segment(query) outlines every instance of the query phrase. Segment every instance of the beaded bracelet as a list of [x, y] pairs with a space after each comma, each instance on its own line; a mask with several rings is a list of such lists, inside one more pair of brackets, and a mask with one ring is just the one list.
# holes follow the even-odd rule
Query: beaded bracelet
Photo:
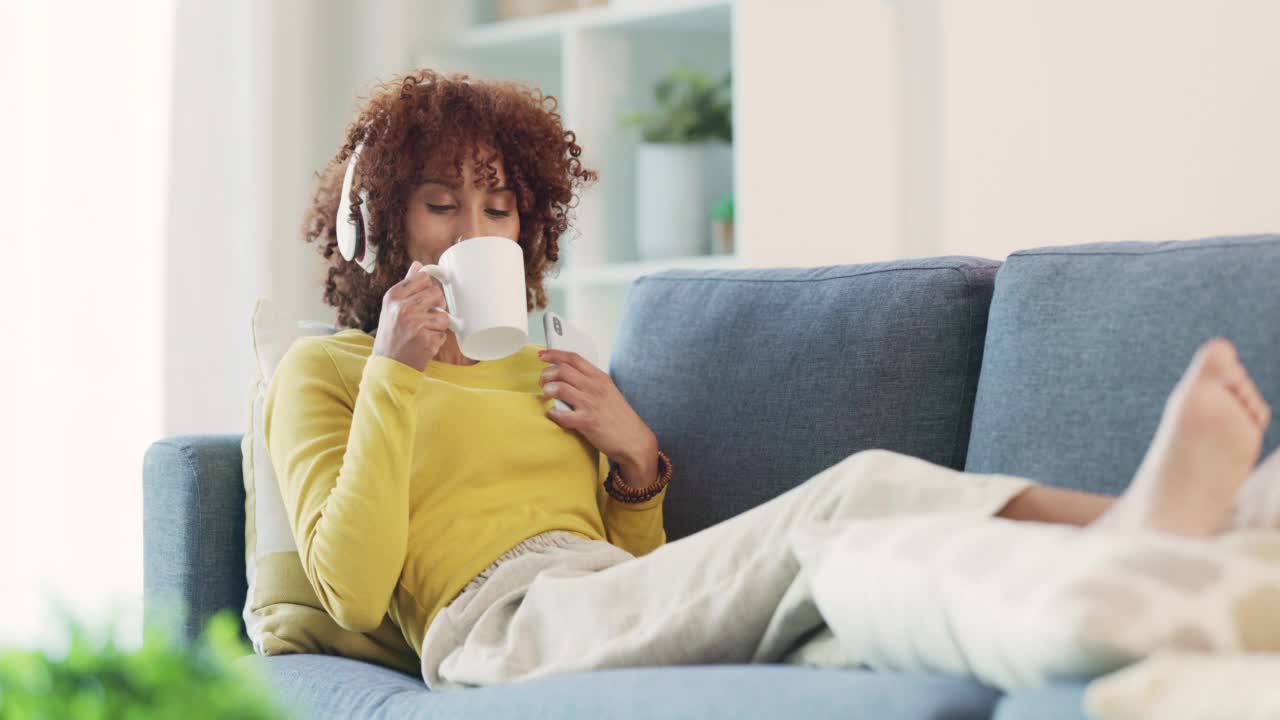
[[672, 475], [672, 466], [668, 457], [659, 450], [658, 455], [658, 479], [652, 484], [646, 488], [634, 489], [622, 482], [617, 465], [611, 462], [609, 473], [603, 485], [610, 496], [623, 502], [632, 503], [644, 502], [660, 493], [668, 484]]

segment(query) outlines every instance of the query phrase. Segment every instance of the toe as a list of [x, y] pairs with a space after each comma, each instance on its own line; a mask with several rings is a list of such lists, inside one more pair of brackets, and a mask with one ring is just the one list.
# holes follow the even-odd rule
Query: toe
[[1261, 428], [1265, 429], [1269, 424], [1271, 415], [1270, 408], [1250, 380], [1251, 391], [1249, 393], [1250, 398], [1249, 402], [1256, 420]]
[[1264, 428], [1269, 421], [1269, 408], [1256, 384], [1246, 371], [1236, 386], [1237, 391], [1255, 419]]
[[1214, 338], [1203, 344], [1196, 352], [1195, 361], [1208, 369], [1224, 373], [1232, 373], [1239, 365], [1238, 357], [1235, 346], [1228, 340], [1224, 338]]
[[1260, 397], [1248, 387], [1249, 381], [1228, 383], [1228, 388], [1252, 421], [1260, 427], [1264, 427], [1267, 420], [1265, 406], [1261, 401]]

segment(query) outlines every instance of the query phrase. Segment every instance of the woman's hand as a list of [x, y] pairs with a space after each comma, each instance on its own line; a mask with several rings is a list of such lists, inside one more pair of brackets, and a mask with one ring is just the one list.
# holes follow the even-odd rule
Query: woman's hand
[[426, 273], [420, 272], [422, 265], [419, 261], [413, 261], [405, 278], [388, 289], [384, 296], [372, 353], [388, 356], [420, 371], [424, 370], [445, 342], [449, 327], [446, 313], [431, 311], [435, 307], [448, 308], [442, 288], [436, 280]]
[[555, 350], [546, 350], [539, 353], [540, 358], [552, 364], [542, 371], [539, 382], [543, 389], [543, 399], [560, 399], [572, 406], [574, 410], [559, 410], [552, 406], [548, 412], [549, 417], [561, 427], [579, 432], [596, 448], [619, 465], [620, 476], [627, 485], [644, 488], [657, 480], [657, 437], [626, 401], [608, 374], [593, 365], [577, 353]]

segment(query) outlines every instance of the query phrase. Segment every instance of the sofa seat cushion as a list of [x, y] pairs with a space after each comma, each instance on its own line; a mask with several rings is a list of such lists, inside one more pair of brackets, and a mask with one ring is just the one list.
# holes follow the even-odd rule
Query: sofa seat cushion
[[859, 450], [885, 448], [960, 470], [963, 466], [996, 262], [971, 258], [943, 257], [872, 264], [800, 268], [666, 271], [641, 277], [628, 289], [609, 370], [619, 389], [657, 436], [675, 469], [663, 511], [668, 538], [671, 542], [763, 503]]
[[1000, 695], [993, 689], [959, 678], [802, 667], [790, 665], [727, 665], [629, 669], [570, 674], [498, 686], [439, 693], [430, 692], [419, 678], [367, 663], [335, 656], [300, 655], [248, 656], [236, 662], [258, 666], [289, 707], [298, 709], [303, 718], [430, 718], [434, 720], [515, 717], [524, 720], [547, 720], [649, 718], [701, 720], [705, 718], [786, 718], [863, 720], [988, 719]]
[[[1274, 404], [1280, 399], [1280, 300], [1280, 235], [1158, 243], [1109, 243], [1020, 251], [1010, 256], [997, 274], [966, 467], [968, 471], [1012, 474], [1056, 485], [1115, 495], [1126, 488], [1149, 445], [1168, 396], [1200, 344], [1218, 335], [1233, 341], [1264, 396]], [[1272, 423], [1265, 436], [1264, 451], [1280, 445], [1280, 423]]]

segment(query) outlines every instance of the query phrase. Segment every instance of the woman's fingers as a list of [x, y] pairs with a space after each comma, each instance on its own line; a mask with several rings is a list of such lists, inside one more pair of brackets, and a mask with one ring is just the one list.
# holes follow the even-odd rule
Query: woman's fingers
[[548, 382], [543, 387], [543, 399], [560, 399], [572, 406], [575, 411], [583, 410], [589, 403], [589, 395], [578, 388], [563, 381]]
[[422, 264], [418, 261], [413, 261], [404, 278], [392, 287], [402, 294], [407, 294], [430, 283], [431, 276], [426, 273], [421, 272]]
[[403, 290], [396, 300], [414, 307], [420, 307], [425, 310], [435, 307], [440, 307], [448, 310], [448, 304], [442, 287], [437, 284], [428, 283]]
[[421, 272], [422, 264], [418, 261], [413, 261], [405, 277], [394, 285], [389, 291], [389, 296], [398, 299], [403, 299], [432, 286], [441, 287], [438, 281], [427, 273]]
[[543, 399], [560, 399], [572, 406], [575, 412], [593, 407], [595, 402], [592, 397], [593, 381], [576, 367], [565, 364], [551, 364], [540, 373], [539, 381], [543, 388]]
[[[419, 324], [418, 332], [428, 332], [443, 333], [448, 329], [448, 325], [447, 321], [441, 322], [433, 317], [422, 320]], [[431, 315], [438, 315], [436, 312]]]
[[423, 311], [414, 310], [408, 319], [416, 333], [432, 332], [430, 333], [444, 333], [449, 329], [448, 320], [444, 314], [439, 312]]
[[439, 282], [430, 275], [421, 271], [422, 263], [415, 260], [411, 264], [405, 278], [393, 285], [384, 296], [384, 304], [393, 302], [397, 307], [396, 312], [403, 322], [409, 322], [416, 332], [428, 331], [443, 332], [449, 328], [448, 317], [445, 313], [432, 310], [439, 307], [448, 313], [449, 308], [443, 289]]
[[550, 365], [542, 370], [540, 376], [540, 382], [544, 384], [548, 382], [566, 382], [577, 388], [588, 389], [591, 385], [591, 380], [577, 368], [571, 365], [557, 363]]
[[578, 353], [570, 351], [547, 349], [539, 352], [539, 358], [549, 363], [569, 366], [575, 368], [585, 377], [597, 377], [604, 372]]

